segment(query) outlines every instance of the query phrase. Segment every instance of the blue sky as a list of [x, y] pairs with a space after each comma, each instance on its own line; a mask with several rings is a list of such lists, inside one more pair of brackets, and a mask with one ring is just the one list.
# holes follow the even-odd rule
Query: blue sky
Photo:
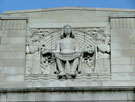
[[125, 8], [131, 9], [135, 9], [135, 0], [0, 0], [0, 12], [14, 10], [19, 10], [30, 9], [47, 8], [66, 7], [64, 6], [69, 7], [87, 7], [96, 8], [94, 7], [101, 8], [122, 8], [123, 10], [123, 8], [127, 9]]

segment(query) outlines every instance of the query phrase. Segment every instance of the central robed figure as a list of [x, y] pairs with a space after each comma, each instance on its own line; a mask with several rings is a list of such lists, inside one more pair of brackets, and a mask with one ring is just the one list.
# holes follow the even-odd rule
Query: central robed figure
[[79, 50], [78, 46], [79, 44], [80, 43], [76, 40], [74, 35], [73, 34], [72, 27], [69, 25], [65, 25], [63, 28], [63, 30], [62, 35], [60, 40], [56, 41], [56, 49], [53, 51], [42, 50], [42, 54], [48, 53], [49, 52], [53, 54], [55, 56], [56, 60], [57, 67], [59, 71], [59, 72], [58, 76], [60, 77], [64, 77], [68, 76], [75, 77], [76, 75], [76, 71], [79, 65], [80, 56], [84, 53], [88, 53], [86, 52], [93, 53], [94, 51], [94, 49], [92, 48], [87, 49], [83, 50], [84, 49]]

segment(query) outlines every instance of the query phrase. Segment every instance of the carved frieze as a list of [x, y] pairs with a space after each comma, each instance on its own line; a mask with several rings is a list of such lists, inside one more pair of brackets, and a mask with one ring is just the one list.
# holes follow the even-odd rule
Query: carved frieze
[[103, 77], [107, 77], [107, 79], [110, 75], [110, 34], [106, 34], [104, 33], [106, 29], [105, 27], [76, 28], [72, 29], [72, 27], [68, 25], [67, 25], [63, 27], [63, 29], [58, 28], [52, 29], [53, 28], [48, 29], [44, 28], [40, 29], [39, 28], [31, 29], [31, 35], [27, 36], [26, 51], [26, 67], [25, 78], [26, 80], [30, 80], [35, 79], [33, 80], [48, 79], [50, 78], [55, 79], [73, 79], [71, 78], [77, 79], [81, 79], [85, 78], [90, 79], [93, 77], [97, 79], [102, 79]]

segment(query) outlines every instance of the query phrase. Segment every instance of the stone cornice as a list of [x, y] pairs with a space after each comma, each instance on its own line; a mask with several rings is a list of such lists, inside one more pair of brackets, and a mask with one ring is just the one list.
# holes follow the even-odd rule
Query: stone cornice
[[18, 87], [14, 88], [0, 88], [0, 93], [13, 92], [86, 92], [93, 91], [91, 92], [102, 91], [135, 91], [135, 87], [133, 86], [128, 86], [130, 87], [126, 86], [125, 87], [123, 86], [119, 87], [121, 86], [116, 87], [118, 86], [112, 87], [107, 87], [103, 86], [105, 87], [28, 87], [16, 88]]
[[6, 14], [10, 14], [23, 13], [39, 12], [55, 11], [64, 10], [80, 10], [93, 11], [106, 11], [119, 12], [123, 12], [121, 11], [128, 12], [135, 12], [135, 9], [123, 9], [109, 8], [92, 8], [78, 7], [60, 7], [58, 8], [48, 8], [38, 9], [28, 10], [24, 10], [10, 11], [5, 11], [2, 13]]
[[0, 17], [0, 19], [8, 19], [13, 20], [11, 19], [15, 20], [13, 19], [18, 20], [16, 19], [21, 20], [27, 20], [29, 18], [25, 15], [5, 15], [1, 14]]

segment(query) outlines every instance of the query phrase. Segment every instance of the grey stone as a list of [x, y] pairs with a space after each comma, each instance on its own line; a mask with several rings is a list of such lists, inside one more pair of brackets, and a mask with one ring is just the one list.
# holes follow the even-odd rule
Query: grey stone
[[7, 44], [6, 47], [7, 47], [7, 51], [22, 52], [25, 52], [25, 44]]
[[130, 81], [128, 80], [113, 80], [109, 81], [103, 81], [103, 86], [121, 86], [119, 87], [124, 86], [134, 86], [135, 85], [135, 81], [131, 80]]
[[96, 17], [107, 17], [113, 12], [108, 11], [110, 12], [106, 11], [96, 11]]
[[131, 73], [112, 73], [112, 80], [132, 80], [132, 78]]
[[135, 94], [132, 92], [128, 92], [127, 95], [128, 100], [132, 100], [131, 101], [135, 100]]
[[22, 30], [26, 29], [26, 20], [21, 20], [20, 18], [20, 20], [6, 19], [4, 20], [2, 20], [1, 27], [2, 30]]
[[[71, 26], [69, 25], [65, 25], [62, 29], [62, 35], [59, 35], [58, 29], [35, 29], [35, 32], [32, 33], [32, 35], [27, 37], [26, 50], [26, 73], [29, 74], [37, 74], [41, 73], [43, 74], [47, 74], [51, 72], [53, 73], [57, 73], [58, 77], [60, 78], [65, 77], [69, 79], [69, 78], [76, 77], [78, 73], [86, 74], [86, 77], [88, 76], [87, 74], [91, 74], [93, 69], [93, 73], [99, 73], [104, 75], [104, 73], [110, 74], [110, 63], [109, 58], [110, 60], [110, 36], [105, 34], [94, 34], [94, 32], [98, 32], [101, 33], [101, 29], [105, 30], [101, 28], [95, 28], [81, 29], [83, 31], [90, 34], [84, 37], [83, 39], [85, 33], [79, 32], [80, 29], [75, 29], [73, 30]], [[50, 57], [50, 61], [54, 63], [50, 63], [48, 57], [46, 57], [48, 52], [49, 53], [50, 53], [52, 57]], [[58, 35], [58, 37], [55, 35], [53, 36], [54, 38], [53, 38], [48, 34], [50, 33], [54, 33]], [[85, 42], [84, 39], [85, 39], [89, 42], [97, 42], [97, 45], [90, 43]], [[42, 36], [48, 32], [47, 36], [48, 38]], [[83, 54], [85, 54], [88, 53], [88, 55], [84, 58]], [[53, 56], [54, 54], [54, 58], [57, 60], [53, 60]], [[83, 67], [87, 67], [87, 69], [83, 69]], [[55, 36], [58, 38], [55, 40]], [[50, 42], [49, 44], [49, 40], [50, 38]]]
[[[53, 87], [51, 88], [56, 87], [68, 87], [68, 82], [65, 80], [53, 80], [49, 79], [45, 81], [42, 81], [38, 82], [40, 81], [34, 82], [33, 83], [33, 87]], [[56, 85], [56, 83], [57, 83], [57, 84]]]
[[8, 93], [7, 96], [7, 101], [24, 101], [24, 97], [23, 94], [12, 93]]
[[7, 49], [7, 45], [6, 44], [2, 44], [1, 46], [0, 44], [0, 51], [6, 51]]
[[133, 56], [130, 54], [132, 54], [130, 49], [128, 50], [112, 50], [111, 53], [111, 57], [114, 58], [124, 57], [128, 57]]
[[94, 23], [96, 22], [84, 23], [71, 23], [66, 22], [62, 23], [45, 23], [47, 24], [41, 23], [35, 23], [37, 24], [33, 23], [29, 23], [29, 27], [32, 28], [62, 28], [62, 26], [67, 24], [67, 23], [73, 27], [79, 27], [77, 28], [81, 27], [79, 28], [84, 27], [104, 27], [108, 25], [108, 22], [98, 22]]
[[30, 101], [36, 101], [36, 93], [31, 92], [29, 93], [24, 93], [24, 100], [22, 100], [27, 102]]
[[[135, 57], [133, 55], [130, 60], [131, 60], [131, 64], [135, 65]], [[134, 67], [135, 69], [135, 66]]]
[[25, 60], [23, 59], [0, 59], [0, 66], [7, 67], [24, 67], [25, 65]]
[[121, 92], [116, 93], [110, 92], [112, 93], [108, 92], [110, 93], [107, 92], [105, 93], [100, 93], [99, 96], [99, 100], [105, 100], [109, 101], [112, 100], [119, 101], [122, 100], [120, 101], [127, 100], [127, 93]]
[[79, 93], [78, 94], [75, 92], [71, 93], [68, 93], [67, 96], [67, 100], [72, 101], [86, 101], [91, 100], [95, 102], [95, 101], [99, 101], [99, 96], [97, 92], [93, 92]]
[[23, 67], [4, 67], [3, 71], [4, 71], [5, 74], [24, 74], [24, 72], [25, 68]]
[[0, 30], [0, 36], [2, 37], [6, 37], [7, 35], [7, 31], [5, 30]]
[[135, 69], [133, 65], [112, 65], [111, 67], [111, 71], [114, 72], [135, 72]]
[[7, 36], [10, 37], [25, 37], [26, 33], [27, 33], [26, 30], [8, 30], [7, 32]]
[[128, 44], [130, 43], [130, 36], [129, 36], [131, 31], [133, 30], [127, 29], [111, 29], [111, 42], [114, 43]]
[[113, 24], [112, 25], [112, 29], [134, 29], [134, 24], [135, 26], [134, 22], [134, 18], [125, 18], [121, 19], [112, 19]]
[[[125, 9], [92, 8], [72, 7], [63, 7], [61, 8], [39, 9], [31, 10], [9, 11], [4, 12], [0, 14], [0, 88], [0, 101], [53, 101], [57, 102], [62, 101], [74, 101], [111, 102], [119, 101], [120, 102], [134, 102], [135, 98], [134, 90], [135, 82], [135, 10]], [[78, 44], [81, 49], [86, 49], [87, 45], [95, 45], [93, 57], [89, 60], [83, 60], [82, 63], [78, 62], [74, 63], [75, 59], [67, 63], [66, 57], [63, 58], [62, 64], [58, 64], [55, 60], [61, 58], [55, 56], [54, 60], [50, 63], [42, 64], [45, 60], [40, 56], [45, 56], [46, 51], [51, 52], [55, 49], [56, 45], [62, 45], [56, 43], [60, 38], [65, 31], [62, 31], [62, 27], [68, 24], [73, 27], [73, 34], [77, 40], [77, 41], [82, 42]], [[66, 77], [72, 75], [68, 69], [70, 65], [79, 65], [74, 69], [76, 78]], [[58, 72], [63, 68], [65, 68], [63, 72], [65, 72], [64, 78], [60, 79], [58, 77]], [[29, 53], [28, 46], [32, 46], [32, 50]], [[67, 44], [67, 40], [62, 41]], [[82, 57], [77, 57], [81, 60], [82, 60]], [[42, 47], [44, 43], [45, 47]], [[62, 47], [68, 47], [67, 45]], [[59, 66], [62, 65], [62, 68]], [[44, 49], [48, 48], [48, 50]], [[94, 58], [94, 62], [92, 62]]]
[[135, 80], [135, 76], [134, 78], [135, 73], [133, 72], [132, 71], [131, 76], [132, 80]]
[[25, 59], [25, 53], [23, 52], [0, 52], [0, 57], [1, 55], [0, 59]]
[[111, 58], [111, 64], [115, 64], [120, 65], [118, 64], [122, 65], [122, 64], [126, 65], [129, 64], [127, 65], [131, 64], [130, 57], [120, 57], [118, 58]]
[[6, 94], [2, 93], [0, 95], [0, 101], [2, 102], [6, 102], [7, 101], [6, 97], [7, 99], [6, 95], [8, 94], [4, 93]]
[[5, 76], [4, 73], [0, 72], [3, 74], [0, 74], [0, 81], [4, 81]]
[[25, 42], [25, 37], [2, 37], [1, 39], [1, 43], [4, 44], [24, 44]]
[[3, 74], [4, 72], [4, 67], [0, 67], [0, 74]]
[[65, 94], [64, 94], [57, 92], [59, 93], [55, 92], [57, 93], [50, 93], [52, 92], [45, 93], [41, 92], [37, 94], [36, 95], [36, 101], [57, 101], [55, 102], [60, 101], [68, 100], [66, 99], [67, 95]]
[[111, 50], [126, 50], [130, 49], [130, 45], [127, 41], [126, 45], [124, 42], [124, 44], [122, 43], [111, 43]]
[[24, 75], [22, 74], [13, 74], [15, 75], [11, 74], [5, 74], [5, 81], [24, 81]]

